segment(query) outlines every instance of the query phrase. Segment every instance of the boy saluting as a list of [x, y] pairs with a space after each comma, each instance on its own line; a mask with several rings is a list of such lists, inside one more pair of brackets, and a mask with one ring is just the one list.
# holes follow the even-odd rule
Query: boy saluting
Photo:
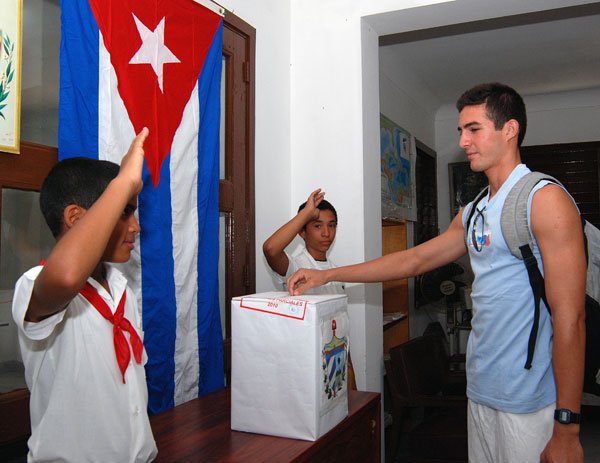
[[[337, 212], [331, 203], [324, 199], [325, 193], [319, 188], [310, 194], [307, 201], [301, 204], [296, 215], [272, 234], [263, 244], [263, 252], [274, 277], [285, 288], [285, 281], [300, 268], [327, 269], [336, 267], [326, 256], [335, 239], [337, 228]], [[310, 294], [345, 294], [343, 283], [333, 282], [311, 291]], [[292, 256], [284, 251], [297, 234], [303, 239], [304, 243]]]
[[30, 406], [32, 434], [28, 442], [28, 461], [103, 462], [146, 462], [155, 459], [157, 452], [147, 413], [147, 390], [144, 365], [147, 359], [142, 342], [143, 334], [135, 296], [128, 286], [124, 276], [108, 262], [121, 263], [128, 261], [140, 228], [134, 215], [137, 205], [137, 196], [142, 187], [143, 145], [149, 131], [145, 127], [134, 140], [120, 167], [114, 163], [83, 158], [71, 158], [58, 162], [44, 182], [40, 195], [41, 210], [57, 242], [44, 264], [30, 269], [16, 283], [12, 312], [19, 329], [19, 339], [28, 387], [31, 393]]

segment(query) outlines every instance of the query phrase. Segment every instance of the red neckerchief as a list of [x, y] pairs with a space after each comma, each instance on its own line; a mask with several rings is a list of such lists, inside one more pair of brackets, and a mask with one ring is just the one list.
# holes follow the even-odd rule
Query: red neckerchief
[[116, 357], [123, 380], [125, 384], [125, 372], [128, 366], [131, 356], [128, 342], [123, 331], [128, 331], [131, 345], [136, 362], [140, 365], [143, 351], [143, 344], [139, 336], [134, 328], [129, 321], [124, 316], [124, 309], [126, 298], [126, 290], [123, 294], [115, 312], [113, 315], [109, 307], [96, 290], [88, 281], [79, 293], [86, 298], [98, 311], [106, 320], [110, 321], [113, 325], [114, 344]]
[[[80, 293], [83, 296], [95, 307], [102, 316], [113, 324], [113, 336], [116, 358], [122, 375], [123, 383], [125, 383], [125, 372], [131, 357], [128, 343], [122, 330], [128, 331], [130, 335], [130, 341], [136, 362], [140, 365], [143, 351], [143, 344], [139, 336], [129, 321], [124, 316], [124, 307], [126, 299], [126, 291], [123, 293], [114, 316], [106, 303], [90, 283], [86, 282]], [[44, 258], [39, 264], [43, 266], [47, 262]]]

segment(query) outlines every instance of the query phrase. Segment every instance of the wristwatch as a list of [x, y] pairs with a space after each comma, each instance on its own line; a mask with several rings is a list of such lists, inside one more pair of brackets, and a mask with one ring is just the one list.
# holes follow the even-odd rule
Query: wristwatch
[[554, 413], [554, 419], [558, 421], [559, 423], [564, 424], [579, 424], [581, 421], [581, 414], [572, 411], [568, 409], [557, 409]]

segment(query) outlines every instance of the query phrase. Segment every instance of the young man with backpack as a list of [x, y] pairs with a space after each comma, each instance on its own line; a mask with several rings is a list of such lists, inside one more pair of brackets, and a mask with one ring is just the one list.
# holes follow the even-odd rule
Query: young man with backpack
[[[510, 87], [495, 83], [478, 85], [466, 92], [458, 99], [460, 146], [466, 153], [472, 170], [485, 173], [489, 183], [487, 194], [479, 201], [471, 215], [472, 203], [461, 210], [444, 233], [419, 246], [364, 263], [321, 271], [301, 269], [287, 281], [291, 294], [300, 294], [310, 288], [333, 281], [358, 282], [376, 282], [416, 276], [454, 261], [468, 252], [475, 277], [472, 288], [473, 316], [467, 351], [469, 462], [583, 462], [583, 452], [579, 439], [579, 426], [584, 364], [585, 336], [584, 310], [586, 278], [586, 264], [580, 215], [572, 199], [561, 186], [546, 180], [537, 183], [528, 199], [527, 216], [533, 236], [533, 255], [544, 277], [545, 297], [552, 310], [551, 315], [542, 301], [538, 316], [526, 266], [508, 249], [501, 226], [501, 216], [504, 203], [510, 190], [530, 170], [521, 163], [519, 148], [526, 133], [525, 105], [520, 95]], [[535, 323], [535, 355], [529, 356], [529, 338]]]

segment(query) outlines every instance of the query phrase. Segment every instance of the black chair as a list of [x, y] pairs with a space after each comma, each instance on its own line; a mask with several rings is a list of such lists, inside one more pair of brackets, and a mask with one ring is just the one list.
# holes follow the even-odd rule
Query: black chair
[[467, 462], [467, 413], [466, 380], [464, 375], [457, 375], [449, 369], [449, 361], [441, 338], [437, 336], [420, 336], [389, 350], [389, 356], [386, 360], [386, 380], [390, 393], [393, 421], [389, 445], [394, 456], [401, 453], [405, 462]]
[[464, 377], [465, 373], [464, 372], [465, 354], [456, 353], [451, 355], [449, 341], [444, 329], [439, 321], [429, 323], [423, 333], [423, 336], [435, 336], [439, 338], [440, 342], [440, 348], [443, 349], [443, 353], [449, 358], [449, 366], [454, 375]]

